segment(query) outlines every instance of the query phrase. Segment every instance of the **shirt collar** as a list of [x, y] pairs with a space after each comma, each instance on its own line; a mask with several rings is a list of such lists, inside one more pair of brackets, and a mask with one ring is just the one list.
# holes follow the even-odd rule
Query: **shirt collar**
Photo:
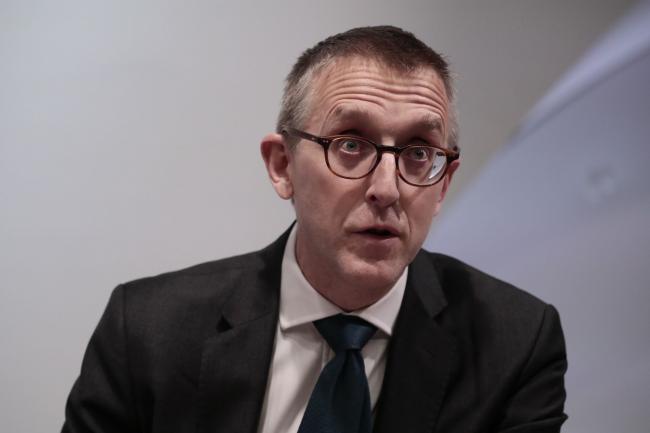
[[[295, 257], [295, 244], [297, 228], [297, 223], [290, 233], [284, 253], [282, 264], [281, 289], [279, 319], [282, 331], [323, 318], [344, 312], [317, 292], [304, 277]], [[363, 309], [349, 314], [359, 316], [375, 326], [388, 336], [392, 336], [392, 330], [401, 304], [405, 289], [408, 271], [408, 266], [394, 285], [383, 297], [373, 304]]]

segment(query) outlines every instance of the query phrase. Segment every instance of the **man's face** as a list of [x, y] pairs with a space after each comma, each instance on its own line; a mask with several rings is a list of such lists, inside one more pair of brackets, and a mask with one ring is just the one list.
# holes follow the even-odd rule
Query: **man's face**
[[[374, 172], [362, 179], [351, 180], [338, 177], [327, 168], [322, 147], [310, 141], [302, 140], [288, 153], [287, 174], [298, 222], [296, 253], [299, 264], [308, 281], [320, 292], [345, 309], [356, 309], [375, 301], [391, 287], [419, 250], [428, 232], [433, 218], [438, 212], [457, 161], [448, 170], [448, 175], [436, 185], [428, 187], [416, 187], [407, 184], [397, 177], [395, 155], [385, 152]], [[328, 68], [316, 78], [310, 102], [309, 118], [303, 129], [311, 134], [323, 136], [341, 134], [360, 136], [377, 143], [389, 146], [404, 146], [410, 144], [429, 144], [443, 146], [448, 124], [448, 103], [443, 83], [433, 70], [421, 70], [408, 75], [400, 74], [362, 59], [348, 59]], [[345, 293], [350, 304], [344, 306], [334, 295], [328, 296], [332, 291]]]

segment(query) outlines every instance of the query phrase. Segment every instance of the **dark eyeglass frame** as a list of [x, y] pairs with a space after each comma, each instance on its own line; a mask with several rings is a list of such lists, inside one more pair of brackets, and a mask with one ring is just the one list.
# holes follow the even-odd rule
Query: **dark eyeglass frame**
[[[444, 178], [451, 163], [460, 158], [460, 152], [443, 148], [435, 145], [409, 145], [400, 147], [380, 145], [361, 137], [350, 135], [317, 136], [288, 126], [284, 126], [281, 131], [282, 135], [298, 137], [321, 145], [323, 149], [327, 167], [336, 176], [347, 179], [360, 179], [367, 176], [374, 171], [381, 161], [383, 153], [387, 152], [395, 154], [396, 169], [398, 176], [407, 184], [418, 187], [428, 187], [436, 185]], [[375, 162], [366, 174], [359, 176], [344, 176], [334, 171], [330, 165], [328, 151], [330, 145], [334, 140], [346, 138], [364, 141], [374, 146], [377, 153], [377, 157]], [[431, 147], [444, 153], [446, 158], [446, 164], [442, 174], [434, 183], [423, 185], [413, 183], [404, 178], [399, 169], [399, 156], [403, 151], [413, 147]]]

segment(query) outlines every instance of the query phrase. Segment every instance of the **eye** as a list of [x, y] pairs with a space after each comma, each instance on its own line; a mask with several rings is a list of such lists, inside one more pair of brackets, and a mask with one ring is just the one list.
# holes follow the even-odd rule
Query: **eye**
[[407, 158], [413, 161], [427, 161], [431, 159], [433, 152], [433, 148], [429, 147], [421, 146], [413, 146], [408, 148], [403, 151], [403, 157]]
[[342, 139], [338, 144], [338, 148], [340, 151], [352, 154], [360, 153], [362, 146], [359, 141], [352, 139]]

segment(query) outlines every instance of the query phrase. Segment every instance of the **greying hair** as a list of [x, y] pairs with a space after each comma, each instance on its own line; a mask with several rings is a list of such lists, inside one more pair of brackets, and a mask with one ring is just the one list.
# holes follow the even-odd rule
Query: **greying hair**
[[454, 92], [452, 79], [448, 64], [442, 56], [418, 39], [411, 33], [393, 26], [373, 26], [356, 28], [331, 36], [307, 50], [300, 56], [287, 77], [283, 95], [281, 109], [276, 127], [276, 132], [281, 133], [283, 127], [288, 126], [300, 129], [307, 120], [310, 96], [313, 89], [312, 83], [323, 69], [338, 60], [355, 57], [374, 61], [381, 65], [400, 73], [411, 73], [423, 68], [433, 69], [443, 81], [449, 104], [448, 110], [449, 130], [447, 134], [447, 146], [451, 149], [458, 149], [458, 132], [457, 115], [454, 102]]

